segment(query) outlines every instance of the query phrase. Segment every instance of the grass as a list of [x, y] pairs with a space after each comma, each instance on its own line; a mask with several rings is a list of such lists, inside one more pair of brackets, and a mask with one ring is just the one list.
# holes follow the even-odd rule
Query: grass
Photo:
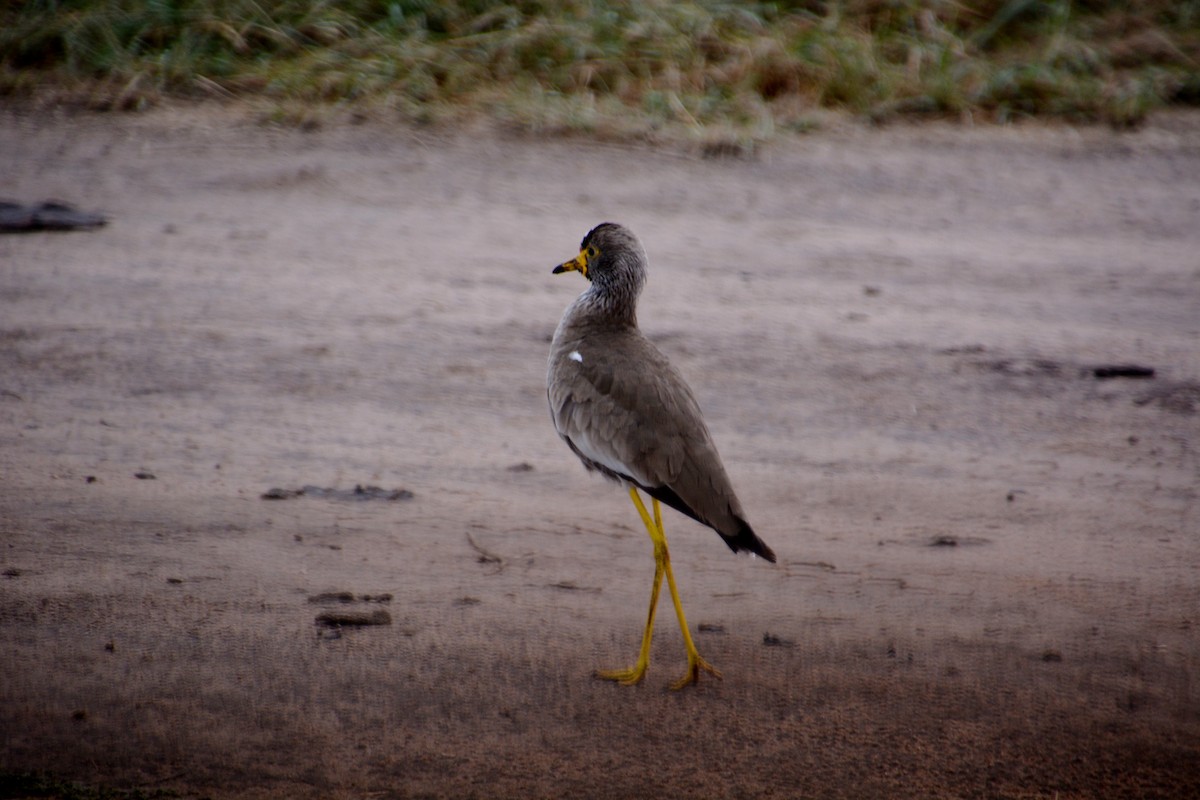
[[1156, 107], [1200, 103], [1200, 0], [1128, 2], [1109, 0], [987, 0], [980, 2], [885, 0], [746, 2], [638, 0], [510, 0], [342, 0], [18, 0], [0, 9], [0, 94], [31, 101], [75, 103], [102, 109], [142, 109], [166, 98], [217, 97], [265, 101], [275, 117], [294, 120], [342, 110], [421, 122], [448, 122], [482, 114], [524, 130], [644, 135], [671, 128], [707, 135], [765, 138], [777, 130], [807, 130], [830, 110], [876, 120], [929, 116], [1007, 121], [1030, 116], [1134, 126]]

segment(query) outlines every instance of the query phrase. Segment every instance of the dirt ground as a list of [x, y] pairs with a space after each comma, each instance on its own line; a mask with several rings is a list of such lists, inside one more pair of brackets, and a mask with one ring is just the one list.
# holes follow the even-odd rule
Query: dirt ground
[[[303, 131], [260, 128], [225, 110], [175, 109], [138, 116], [0, 115], [0, 196], [31, 203], [53, 197], [111, 217], [100, 231], [0, 236], [0, 771], [213, 798], [652, 797], [1194, 798], [1200, 770], [1200, 114], [1164, 114], [1136, 133], [1064, 127], [843, 127], [767, 146], [754, 161], [471, 131], [452, 136], [368, 124]], [[665, 689], [685, 665], [680, 634], [664, 604], [647, 681], [630, 689], [593, 679], [593, 668], [625, 666], [635, 657], [653, 570], [649, 541], [621, 490], [586, 473], [553, 432], [543, 390], [549, 335], [584, 279], [550, 274], [594, 223], [623, 221], [641, 235], [652, 263], [640, 324], [692, 382], [752, 524], [779, 555], [778, 565], [732, 555], [714, 533], [670, 511], [665, 520], [681, 594], [701, 651], [725, 676], [677, 693]], [[317, 624], [320, 614], [384, 612], [391, 624], [340, 628]], [[1096, 377], [1103, 365], [1153, 367], [1154, 377]]]

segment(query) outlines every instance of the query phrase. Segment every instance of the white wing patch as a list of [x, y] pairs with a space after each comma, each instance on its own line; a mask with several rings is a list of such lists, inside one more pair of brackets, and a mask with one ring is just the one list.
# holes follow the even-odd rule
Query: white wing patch
[[581, 363], [583, 362], [583, 358], [579, 351], [576, 350], [569, 353], [568, 358], [577, 362]]
[[580, 452], [590, 460], [603, 466], [614, 472], [624, 476], [629, 476], [639, 481], [645, 481], [644, 476], [636, 475], [629, 465], [624, 464], [611, 452], [610, 448], [599, 442], [593, 442], [587, 432], [581, 430], [571, 437], [572, 442]]

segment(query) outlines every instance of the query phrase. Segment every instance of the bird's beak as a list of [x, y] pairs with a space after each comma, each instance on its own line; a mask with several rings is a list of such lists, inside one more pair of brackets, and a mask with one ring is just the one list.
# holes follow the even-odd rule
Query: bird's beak
[[586, 277], [588, 268], [586, 251], [581, 250], [578, 256], [574, 259], [557, 266], [552, 270], [552, 274], [558, 274], [571, 271], [578, 271]]

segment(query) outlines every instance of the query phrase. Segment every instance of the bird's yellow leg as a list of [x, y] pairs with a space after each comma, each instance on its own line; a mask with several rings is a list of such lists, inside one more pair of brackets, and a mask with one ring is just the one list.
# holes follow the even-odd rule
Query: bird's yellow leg
[[648, 664], [651, 635], [657, 599], [663, 575], [665, 575], [684, 641], [688, 659], [688, 669], [684, 676], [671, 685], [671, 689], [679, 689], [698, 681], [701, 669], [717, 677], [721, 677], [720, 672], [700, 656], [691, 636], [670, 565], [669, 552], [662, 523], [660, 502], [653, 498], [653, 520], [645, 507], [636, 489], [631, 487], [630, 495], [653, 542], [656, 567], [656, 572], [647, 625], [643, 639], [642, 647], [637, 664], [629, 670], [601, 674], [601, 677], [607, 677], [629, 684], [641, 680]]
[[[688, 657], [687, 673], [670, 686], [672, 690], [678, 690], [698, 681], [701, 669], [720, 679], [722, 674], [700, 656], [690, 633], [670, 564], [669, 555], [661, 519], [660, 503], [657, 499], [653, 499], [654, 518], [656, 523], [659, 538], [656, 542], [656, 558], [665, 574], [669, 590], [676, 612]], [[658, 557], [658, 541], [661, 541], [661, 561]]]
[[[633, 685], [641, 681], [648, 667], [653, 627], [658, 599], [664, 572], [662, 564], [656, 555], [656, 567], [646, 624], [638, 658], [634, 666], [626, 669], [608, 670], [597, 670], [595, 674], [598, 678], [617, 681], [623, 685]], [[637, 494], [635, 489], [631, 488], [630, 492], [649, 533], [653, 529], [654, 524]], [[656, 537], [651, 533], [652, 541]], [[656, 544], [656, 554], [658, 549]]]
[[652, 590], [650, 604], [645, 628], [638, 658], [634, 666], [625, 669], [605, 670], [598, 670], [594, 673], [597, 678], [615, 681], [624, 685], [635, 685], [642, 680], [648, 667], [653, 627], [658, 597], [662, 581], [663, 571], [657, 567]]

